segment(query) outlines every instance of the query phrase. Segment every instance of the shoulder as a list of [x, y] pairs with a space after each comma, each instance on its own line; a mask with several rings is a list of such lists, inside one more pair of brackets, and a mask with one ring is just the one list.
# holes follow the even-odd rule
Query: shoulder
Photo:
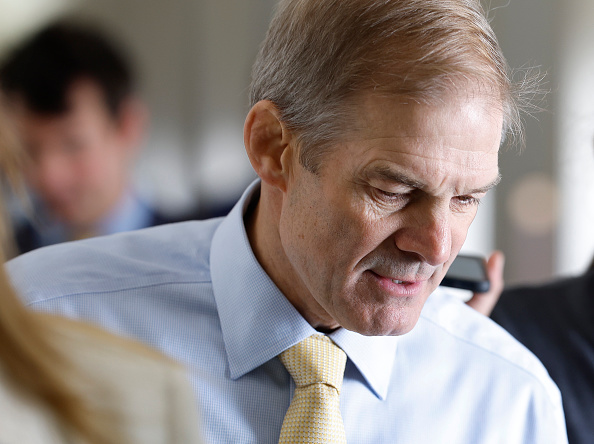
[[566, 336], [566, 327], [575, 328], [582, 326], [587, 329], [591, 329], [591, 315], [594, 311], [594, 273], [590, 272], [580, 276], [564, 278], [541, 285], [528, 285], [509, 288], [504, 291], [491, 316], [495, 321], [503, 326], [516, 336], [530, 335], [537, 325], [542, 325], [546, 335], [555, 332]]
[[40, 314], [50, 328], [53, 343], [84, 375], [88, 375], [94, 384], [98, 382], [105, 388], [131, 393], [143, 388], [148, 389], [156, 394], [161, 392], [157, 388], [172, 384], [185, 387], [185, 369], [179, 364], [155, 350], [138, 342], [109, 333], [95, 326], [82, 322], [52, 315]]
[[56, 245], [39, 249], [11, 260], [6, 266], [12, 281], [28, 304], [69, 294], [117, 291], [132, 287], [144, 287], [169, 282], [197, 282], [210, 280], [209, 259], [211, 239], [220, 222], [219, 218], [205, 221], [184, 222]]
[[52, 340], [60, 351], [66, 354], [80, 366], [88, 368], [86, 370], [93, 372], [103, 370], [94, 368], [93, 362], [108, 362], [115, 367], [121, 367], [121, 369], [132, 368], [137, 371], [137, 367], [147, 368], [150, 372], [157, 370], [169, 369], [180, 370], [181, 366], [152, 348], [133, 340], [117, 336], [91, 324], [54, 315], [41, 313], [37, 314], [49, 328]]
[[539, 305], [552, 303], [559, 304], [562, 299], [583, 299], [594, 293], [594, 272], [590, 272], [583, 275], [558, 279], [544, 284], [536, 285], [525, 285], [506, 288], [503, 292], [500, 300], [498, 306], [511, 306], [521, 307], [533, 305]]
[[547, 371], [535, 355], [500, 326], [466, 305], [458, 298], [441, 288], [431, 295], [421, 316], [424, 329], [440, 337], [436, 342], [436, 347], [446, 348], [455, 347], [457, 351], [451, 350], [459, 356], [465, 356], [464, 366], [470, 369], [478, 364], [491, 372], [490, 377], [498, 379], [507, 378], [510, 385], [518, 387], [527, 384], [546, 394], [547, 398], [554, 404], [560, 404], [560, 397], [558, 389], [549, 376]]
[[37, 443], [54, 444], [64, 442], [64, 436], [59, 424], [51, 410], [43, 403], [26, 391], [7, 374], [0, 361], [0, 443], [24, 443], [33, 444]]
[[118, 415], [131, 442], [155, 443], [172, 442], [197, 442], [197, 419], [196, 405], [185, 368], [154, 350], [136, 342], [113, 335], [93, 326], [60, 317], [41, 315], [48, 324], [53, 343], [66, 357], [73, 370], [69, 378], [74, 387], [90, 404], [91, 408]]
[[[62, 359], [54, 361], [60, 374], [90, 410], [97, 425], [108, 429], [127, 443], [160, 444], [199, 443], [196, 404], [184, 370], [179, 364], [140, 344], [112, 335], [92, 326], [63, 318], [39, 314], [38, 321], [46, 333], [48, 339]], [[0, 441], [36, 443], [61, 443], [67, 440], [55, 416], [47, 406], [15, 387], [11, 380], [5, 377], [0, 366], [0, 416], [9, 421], [0, 428]]]

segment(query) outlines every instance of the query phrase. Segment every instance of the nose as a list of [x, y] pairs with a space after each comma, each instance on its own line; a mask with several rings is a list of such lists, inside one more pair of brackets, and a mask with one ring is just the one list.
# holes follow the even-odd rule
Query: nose
[[406, 223], [399, 229], [395, 232], [395, 242], [398, 249], [418, 255], [421, 260], [433, 266], [437, 266], [443, 264], [450, 258], [452, 247], [452, 228], [450, 219], [451, 215], [449, 207], [442, 207], [437, 204], [426, 204], [418, 204], [418, 208], [410, 208], [411, 213], [408, 215]]

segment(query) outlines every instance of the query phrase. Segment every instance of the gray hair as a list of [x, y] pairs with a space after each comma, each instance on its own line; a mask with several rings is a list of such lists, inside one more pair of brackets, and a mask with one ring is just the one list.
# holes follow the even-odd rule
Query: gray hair
[[470, 86], [480, 89], [480, 93], [491, 94], [496, 104], [502, 106], [504, 117], [504, 134], [521, 134], [521, 123], [518, 103], [500, 47], [478, 0], [281, 0], [253, 68], [250, 95], [251, 106], [261, 100], [269, 100], [275, 104], [285, 125], [298, 136], [301, 163], [312, 172], [316, 170], [325, 148], [338, 141], [352, 118], [353, 102], [360, 93], [367, 91], [398, 96], [420, 103], [431, 104], [442, 98], [446, 92], [465, 91]]

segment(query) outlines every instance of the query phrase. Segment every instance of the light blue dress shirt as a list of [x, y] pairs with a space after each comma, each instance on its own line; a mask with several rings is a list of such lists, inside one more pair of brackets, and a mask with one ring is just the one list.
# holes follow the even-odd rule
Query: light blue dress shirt
[[[251, 197], [259, 188], [255, 182], [227, 218], [182, 223], [44, 248], [12, 260], [8, 268], [29, 307], [93, 321], [108, 329], [144, 341], [189, 366], [202, 416], [201, 425], [208, 443], [276, 443], [295, 385], [276, 355], [315, 332], [275, 286], [254, 257], [243, 224], [243, 214]], [[340, 328], [330, 336], [349, 356], [341, 395], [341, 410], [349, 444], [369, 443], [422, 444], [561, 444], [567, 442], [559, 392], [537, 359], [499, 327], [443, 291], [437, 291], [429, 297], [416, 328], [401, 337], [367, 337]]]

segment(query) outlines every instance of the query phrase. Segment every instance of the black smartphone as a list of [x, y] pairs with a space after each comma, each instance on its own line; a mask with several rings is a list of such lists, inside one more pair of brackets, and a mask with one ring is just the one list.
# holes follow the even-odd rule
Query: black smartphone
[[483, 257], [470, 255], [458, 255], [447, 272], [441, 284], [441, 285], [468, 290], [477, 293], [483, 293], [488, 291], [490, 287], [490, 283], [488, 278], [486, 266], [486, 261]]

